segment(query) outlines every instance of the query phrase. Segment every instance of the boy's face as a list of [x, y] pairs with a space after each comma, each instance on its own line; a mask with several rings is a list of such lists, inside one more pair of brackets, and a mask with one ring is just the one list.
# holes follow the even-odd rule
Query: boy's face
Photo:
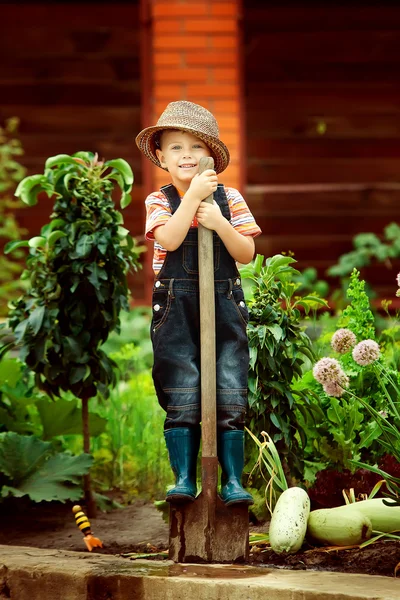
[[183, 191], [187, 191], [194, 176], [198, 173], [200, 157], [210, 157], [211, 153], [207, 145], [201, 140], [190, 133], [181, 131], [170, 131], [166, 130], [161, 134], [160, 143], [160, 148], [155, 151], [162, 167], [167, 168], [171, 176], [172, 182], [175, 186]]

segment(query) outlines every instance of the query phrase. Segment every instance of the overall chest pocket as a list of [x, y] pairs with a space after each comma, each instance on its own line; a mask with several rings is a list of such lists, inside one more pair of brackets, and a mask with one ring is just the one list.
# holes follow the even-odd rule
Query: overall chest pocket
[[[187, 241], [183, 243], [183, 267], [185, 271], [189, 274], [199, 274], [198, 265], [198, 243], [194, 241]], [[220, 241], [214, 239], [214, 272], [219, 269], [220, 261]]]
[[153, 291], [152, 308], [153, 310], [151, 328], [154, 334], [165, 322], [168, 316], [171, 306], [171, 296], [167, 289], [155, 289]]

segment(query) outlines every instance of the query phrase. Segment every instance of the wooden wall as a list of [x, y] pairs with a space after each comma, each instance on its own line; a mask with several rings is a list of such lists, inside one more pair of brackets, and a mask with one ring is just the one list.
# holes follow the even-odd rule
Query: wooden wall
[[[244, 3], [245, 82], [247, 146], [247, 198], [264, 233], [257, 241], [257, 252], [267, 255], [290, 250], [294, 252], [301, 268], [311, 264], [318, 267], [320, 276], [324, 276], [327, 267], [352, 248], [351, 240], [356, 233], [374, 231], [380, 235], [387, 224], [400, 218], [400, 8], [383, 2], [374, 7], [352, 1], [335, 7], [321, 2], [296, 4], [249, 0]], [[398, 261], [390, 272], [381, 264], [364, 272], [384, 296], [393, 298], [396, 290], [395, 276], [400, 269]]]
[[[132, 166], [135, 178], [132, 204], [124, 212], [126, 225], [135, 237], [143, 236], [144, 222], [141, 157], [133, 139], [141, 128], [140, 43], [139, 2], [133, 1], [125, 4], [86, 3], [8, 4], [1, 7], [0, 62], [0, 123], [14, 115], [21, 119], [20, 132], [25, 154], [22, 160], [30, 174], [42, 172], [47, 156], [90, 149], [106, 159], [122, 157]], [[20, 221], [34, 236], [47, 220], [51, 209], [50, 202], [42, 201], [38, 206], [21, 212]], [[133, 298], [138, 302], [144, 297], [143, 283], [144, 275], [142, 270], [132, 278]]]

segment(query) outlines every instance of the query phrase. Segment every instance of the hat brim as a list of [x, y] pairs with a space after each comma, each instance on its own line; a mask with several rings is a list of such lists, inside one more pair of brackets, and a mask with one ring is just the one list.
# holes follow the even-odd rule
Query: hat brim
[[156, 155], [155, 136], [158, 132], [168, 130], [176, 130], [188, 132], [194, 135], [203, 141], [209, 148], [212, 153], [215, 163], [214, 168], [217, 174], [223, 172], [228, 166], [230, 159], [229, 151], [225, 144], [218, 138], [203, 133], [189, 127], [175, 126], [154, 126], [143, 129], [136, 137], [136, 143], [138, 147], [144, 154], [148, 158], [157, 166], [166, 170], [161, 165]]

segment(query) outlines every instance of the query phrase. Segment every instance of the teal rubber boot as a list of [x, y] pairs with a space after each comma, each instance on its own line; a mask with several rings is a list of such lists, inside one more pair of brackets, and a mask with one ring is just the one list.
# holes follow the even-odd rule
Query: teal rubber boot
[[241, 484], [241, 478], [244, 465], [244, 431], [238, 430], [230, 430], [221, 432], [218, 437], [218, 455], [220, 464], [222, 469], [221, 486], [221, 497], [226, 505], [239, 504], [239, 503], [250, 505], [254, 503], [252, 496], [244, 490]]
[[196, 496], [196, 469], [200, 440], [200, 434], [198, 426], [191, 428], [175, 428], [169, 429], [164, 432], [170, 463], [176, 479], [175, 487], [167, 492], [166, 497], [166, 502], [179, 503], [190, 502], [194, 500]]

